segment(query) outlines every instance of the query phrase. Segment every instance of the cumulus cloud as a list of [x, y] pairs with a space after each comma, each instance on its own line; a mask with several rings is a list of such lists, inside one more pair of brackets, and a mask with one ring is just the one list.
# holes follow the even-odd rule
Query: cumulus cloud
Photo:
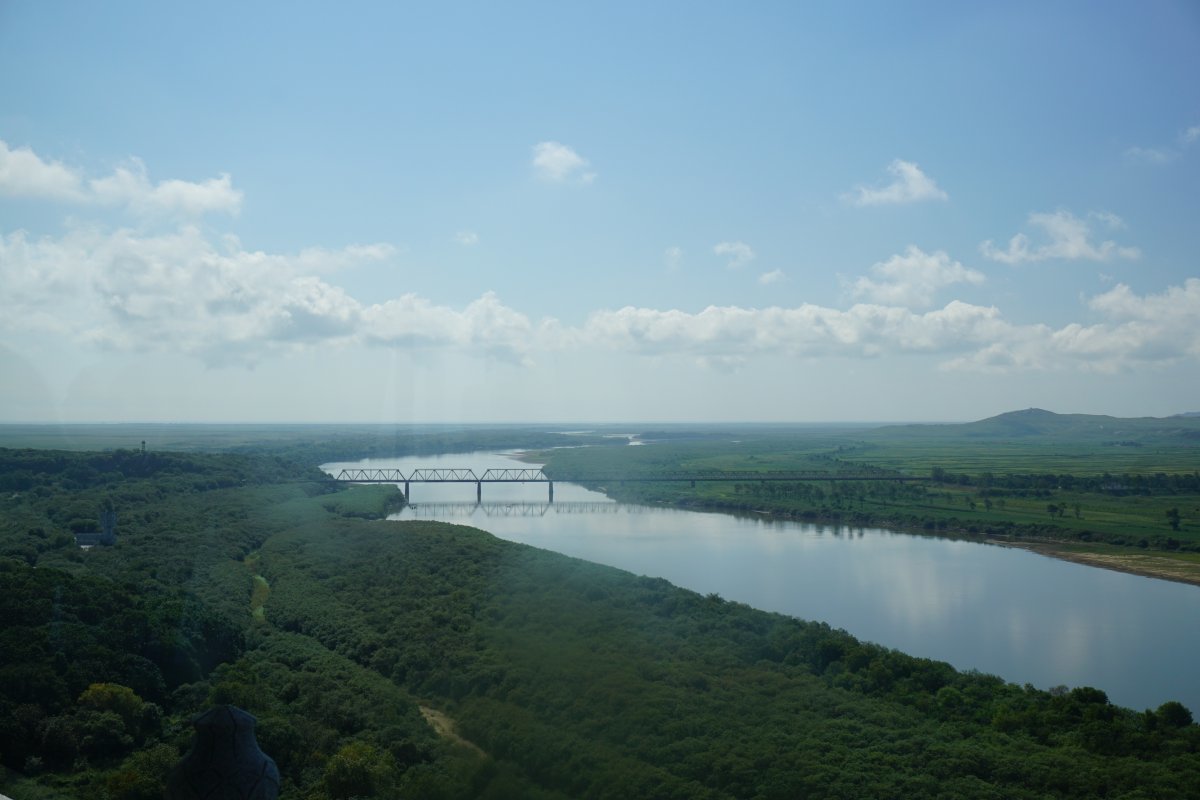
[[242, 192], [233, 187], [230, 175], [223, 173], [219, 177], [198, 183], [172, 179], [153, 184], [149, 179], [144, 165], [139, 159], [132, 159], [128, 166], [117, 167], [110, 176], [88, 181], [91, 196], [99, 203], [125, 206], [139, 214], [177, 213], [195, 217], [211, 212], [239, 213], [243, 197]]
[[980, 284], [986, 279], [982, 273], [965, 267], [957, 261], [952, 261], [944, 251], [926, 253], [917, 247], [909, 245], [904, 254], [893, 255], [888, 261], [877, 263], [871, 267], [871, 277], [862, 276], [855, 281], [852, 288], [854, 296], [871, 302], [909, 307], [929, 307], [939, 289], [956, 284]]
[[752, 261], [755, 257], [755, 253], [749, 245], [740, 241], [722, 242], [715, 245], [713, 249], [714, 254], [728, 258], [727, 267], [731, 269], [740, 269]]
[[629, 307], [592, 314], [584, 327], [586, 340], [630, 351], [651, 354], [673, 353], [696, 356], [747, 356], [766, 353], [796, 356], [844, 355], [877, 356], [889, 352], [934, 352], [990, 342], [1005, 324], [997, 309], [954, 301], [942, 309], [919, 314], [901, 308], [859, 303], [846, 310], [807, 304], [794, 308], [771, 307], [762, 309], [710, 306], [697, 313]]
[[395, 345], [451, 346], [481, 350], [491, 355], [527, 361], [526, 352], [532, 343], [535, 331], [528, 317], [504, 305], [493, 292], [486, 292], [483, 296], [469, 304], [461, 312], [449, 307], [435, 305], [413, 293], [365, 308], [362, 313], [364, 341], [372, 344]]
[[[354, 244], [335, 250], [318, 247], [303, 248], [294, 258], [287, 259], [301, 272], [323, 274], [343, 270], [368, 262], [383, 261], [392, 257], [398, 252], [396, 247], [388, 243], [375, 243], [371, 244]], [[225, 239], [227, 251], [235, 252], [241, 249], [240, 241], [234, 237]]]
[[476, 232], [468, 230], [460, 230], [455, 235], [455, 240], [460, 244], [464, 246], [472, 246], [478, 243], [479, 237]]
[[544, 180], [554, 182], [563, 182], [576, 178], [583, 183], [592, 183], [597, 173], [588, 171], [589, 161], [578, 154], [573, 148], [555, 141], [543, 141], [533, 146], [532, 165], [537, 175]]
[[922, 353], [942, 356], [941, 369], [996, 372], [1073, 370], [1110, 373], [1143, 365], [1160, 365], [1200, 359], [1200, 279], [1193, 278], [1160, 294], [1138, 295], [1123, 284], [1091, 299], [1087, 305], [1102, 318], [1090, 324], [1072, 323], [1056, 328], [1043, 324], [1015, 324], [1005, 319], [999, 309], [955, 300], [941, 308], [919, 313], [901, 307], [861, 303], [844, 310], [808, 304], [793, 308], [753, 308], [710, 306], [698, 312], [630, 307], [594, 313], [580, 331], [579, 341], [650, 356], [676, 355], [719, 366], [739, 363], [756, 355], [872, 357]]
[[1050, 213], [1040, 212], [1031, 213], [1028, 218], [1029, 225], [1040, 230], [1047, 241], [1032, 247], [1029, 237], [1023, 233], [1014, 234], [1005, 249], [996, 248], [990, 239], [980, 244], [980, 251], [985, 257], [1008, 264], [1049, 260], [1081, 260], [1108, 261], [1115, 258], [1134, 259], [1141, 257], [1138, 248], [1122, 246], [1109, 239], [1095, 244], [1089, 219], [1101, 220], [1108, 228], [1124, 228], [1123, 220], [1109, 212], [1092, 212], [1088, 218], [1079, 218], [1064, 209]]
[[1008, 336], [980, 351], [954, 359], [946, 364], [946, 368], [971, 368], [1008, 371], [1015, 369], [1057, 369], [1073, 367], [1087, 371], [1111, 373], [1146, 364], [1167, 364], [1200, 359], [1200, 279], [1188, 278], [1182, 286], [1174, 286], [1159, 294], [1138, 295], [1123, 283], [1088, 301], [1088, 307], [1099, 313], [1104, 320], [1093, 324], [1071, 323], [1055, 330], [1043, 325], [1013, 328]]
[[[0, 236], [0, 329], [51, 333], [97, 347], [128, 351], [159, 351], [193, 356], [211, 365], [252, 364], [273, 353], [314, 347], [369, 346], [458, 349], [527, 365], [538, 351], [599, 348], [653, 356], [678, 356], [724, 370], [761, 355], [792, 357], [874, 357], [924, 353], [941, 357], [944, 369], [1005, 371], [1074, 369], [1104, 371], [1200, 359], [1200, 278], [1157, 294], [1139, 295], [1123, 283], [1090, 299], [1086, 307], [1097, 319], [1057, 327], [1011, 324], [997, 308], [955, 300], [922, 313], [888, 302], [858, 303], [846, 309], [804, 304], [792, 308], [713, 306], [695, 312], [632, 307], [594, 312], [580, 327], [565, 327], [553, 320], [533, 321], [489, 292], [462, 307], [440, 305], [413, 293], [377, 303], [362, 303], [337, 285], [312, 273], [315, 265], [343, 266], [387, 256], [389, 246], [363, 245], [336, 250], [311, 249], [295, 255], [246, 250], [230, 238], [215, 244], [196, 227], [185, 227], [169, 234], [143, 235], [126, 230], [76, 229], [61, 237], [32, 238], [20, 231]], [[921, 296], [950, 283], [976, 281], [971, 271], [943, 256], [912, 249], [876, 266], [866, 294]]]
[[6, 142], [0, 139], [0, 194], [16, 197], [26, 197], [76, 201], [84, 198], [81, 176], [74, 170], [58, 162], [44, 160], [27, 147], [11, 149]]
[[394, 250], [388, 245], [355, 245], [339, 250], [309, 249], [297, 254], [276, 254], [246, 250], [230, 238], [217, 247], [194, 226], [167, 234], [143, 236], [127, 230], [77, 229], [62, 237], [32, 240], [20, 231], [0, 237], [0, 301], [8, 311], [0, 325], [16, 330], [48, 331], [105, 348], [134, 351], [157, 350], [195, 356], [210, 364], [253, 363], [270, 352], [318, 344], [421, 344], [433, 346], [476, 347], [496, 356], [522, 360], [531, 343], [534, 328], [526, 317], [504, 306], [490, 293], [460, 310], [437, 306], [411, 295], [377, 304], [364, 304], [312, 272], [327, 271], [387, 257]]
[[179, 214], [195, 218], [209, 212], [238, 213], [243, 196], [241, 191], [234, 188], [229, 174], [197, 183], [174, 179], [155, 183], [150, 182], [143, 162], [132, 158], [127, 166], [117, 166], [110, 175], [86, 181], [82, 172], [55, 161], [46, 161], [28, 148], [10, 149], [5, 142], [0, 141], [0, 193], [20, 197], [30, 197], [87, 204], [119, 206], [138, 214]]
[[[805, 303], [794, 308], [713, 306], [695, 312], [632, 307], [596, 311], [579, 326], [565, 326], [550, 318], [536, 323], [489, 291], [462, 307], [437, 304], [414, 293], [371, 304], [356, 299], [329, 276], [341, 270], [391, 258], [397, 250], [388, 243], [368, 243], [279, 254], [248, 249], [233, 235], [215, 236], [171, 218], [174, 230], [159, 233], [74, 224], [58, 236], [33, 237], [22, 231], [0, 232], [0, 330], [53, 335], [96, 347], [128, 351], [157, 351], [196, 357], [211, 365], [252, 364], [274, 353], [317, 347], [369, 346], [458, 349], [527, 365], [538, 351], [600, 348], [656, 356], [678, 356], [719, 369], [732, 369], [759, 355], [802, 357], [933, 354], [946, 369], [1020, 370], [1073, 368], [1103, 371], [1200, 359], [1200, 278], [1144, 296], [1121, 283], [1087, 301], [1090, 320], [1057, 327], [1012, 324], [997, 308], [956, 301], [921, 312], [945, 286], [980, 283], [984, 277], [940, 252], [926, 253], [915, 246], [875, 266], [852, 287], [860, 302], [844, 310]], [[195, 215], [235, 207], [234, 193], [226, 176], [201, 184], [172, 181], [151, 183], [141, 167], [122, 167], [107, 179], [89, 181], [70, 168], [6, 146], [0, 149], [0, 193]], [[1123, 226], [1116, 215], [1095, 212], [1082, 219], [1060, 212], [1030, 215], [1030, 224], [1044, 231], [1048, 242], [1036, 247], [1016, 236], [998, 260], [1132, 257], [1136, 252], [1109, 241], [1094, 243], [1090, 225]], [[718, 243], [712, 250], [738, 268], [755, 259], [753, 249], [739, 241]], [[763, 285], [784, 279], [781, 270], [760, 274]], [[663, 253], [669, 263], [683, 254], [674, 246]]]
[[891, 183], [882, 187], [874, 188], [859, 186], [847, 197], [856, 206], [904, 204], [928, 200], [948, 200], [948, 194], [938, 187], [935, 181], [924, 173], [916, 163], [897, 159], [892, 161], [886, 170], [896, 179]]
[[776, 283], [784, 279], [785, 275], [783, 271], [778, 269], [761, 274], [758, 279], [758, 282], [763, 285], [768, 285]]

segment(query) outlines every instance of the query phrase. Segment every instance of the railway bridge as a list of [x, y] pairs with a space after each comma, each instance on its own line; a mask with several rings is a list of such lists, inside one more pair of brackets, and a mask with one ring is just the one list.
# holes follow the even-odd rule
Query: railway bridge
[[482, 502], [482, 486], [486, 483], [547, 483], [549, 502], [554, 503], [554, 485], [556, 481], [595, 486], [620, 485], [629, 482], [664, 482], [687, 483], [694, 488], [698, 482], [736, 482], [743, 483], [794, 482], [903, 482], [926, 481], [930, 478], [895, 474], [851, 474], [796, 471], [671, 471], [623, 474], [582, 473], [549, 475], [540, 468], [491, 468], [480, 472], [465, 467], [461, 468], [418, 468], [406, 473], [399, 469], [387, 468], [348, 468], [340, 470], [334, 477], [335, 481], [349, 483], [385, 483], [402, 484], [406, 501], [411, 501], [411, 483], [453, 483], [476, 484], [476, 503]]

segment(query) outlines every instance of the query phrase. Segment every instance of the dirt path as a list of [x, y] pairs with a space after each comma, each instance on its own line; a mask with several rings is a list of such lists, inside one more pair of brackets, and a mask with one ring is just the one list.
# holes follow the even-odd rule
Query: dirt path
[[474, 743], [462, 737], [457, 733], [456, 726], [453, 720], [442, 712], [424, 705], [419, 705], [419, 709], [422, 715], [438, 735], [468, 748], [481, 756], [486, 757], [486, 753]]
[[254, 580], [251, 602], [251, 609], [254, 619], [265, 622], [265, 604], [270, 593], [270, 586], [266, 579], [260, 575], [253, 575], [253, 582]]

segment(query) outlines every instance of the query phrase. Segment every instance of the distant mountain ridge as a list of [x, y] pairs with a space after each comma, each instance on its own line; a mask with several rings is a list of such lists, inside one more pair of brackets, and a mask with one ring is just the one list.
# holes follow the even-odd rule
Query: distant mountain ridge
[[1107, 442], [1117, 445], [1139, 444], [1168, 439], [1200, 441], [1200, 413], [1190, 412], [1163, 418], [1149, 417], [1129, 418], [1084, 414], [1061, 414], [1037, 408], [1007, 412], [977, 421], [958, 424], [918, 424], [882, 427], [872, 432], [884, 438], [906, 438], [929, 437], [941, 438], [1081, 440]]

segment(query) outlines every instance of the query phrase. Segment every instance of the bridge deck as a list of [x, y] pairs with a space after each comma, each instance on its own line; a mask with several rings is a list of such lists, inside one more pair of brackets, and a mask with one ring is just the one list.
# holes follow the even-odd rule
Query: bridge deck
[[608, 484], [628, 482], [734, 482], [873, 481], [903, 482], [931, 480], [927, 477], [903, 475], [830, 474], [826, 473], [777, 471], [703, 472], [669, 472], [650, 474], [562, 474], [548, 475], [538, 468], [502, 469], [491, 469], [478, 473], [469, 468], [418, 468], [407, 474], [400, 469], [343, 469], [335, 476], [336, 481], [360, 483], [495, 483], [562, 482], [596, 484]]

